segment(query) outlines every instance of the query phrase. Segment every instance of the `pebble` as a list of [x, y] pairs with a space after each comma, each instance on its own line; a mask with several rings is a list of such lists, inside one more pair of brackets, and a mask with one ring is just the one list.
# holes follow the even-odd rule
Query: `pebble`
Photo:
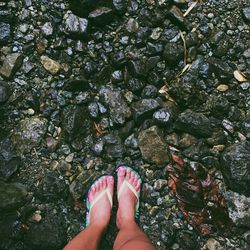
[[229, 89], [228, 85], [222, 84], [220, 84], [217, 88], [217, 90], [221, 92], [225, 92]]
[[52, 59], [47, 56], [41, 56], [41, 62], [43, 66], [47, 71], [53, 75], [57, 74], [59, 71], [61, 67], [59, 63], [56, 61]]

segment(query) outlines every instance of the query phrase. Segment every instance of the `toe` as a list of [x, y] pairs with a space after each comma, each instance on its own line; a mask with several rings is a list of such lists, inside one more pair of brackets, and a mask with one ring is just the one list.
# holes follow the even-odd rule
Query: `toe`
[[102, 189], [102, 190], [106, 189], [107, 185], [107, 178], [105, 175], [102, 180], [102, 187], [101, 185]]
[[131, 171], [131, 175], [130, 182], [133, 186], [134, 184], [136, 179], [136, 175], [132, 172]]
[[130, 182], [131, 177], [131, 173], [130, 169], [127, 169], [126, 172], [126, 180]]
[[119, 189], [125, 178], [126, 170], [125, 168], [121, 167], [118, 168], [118, 174], [117, 172], [118, 178], [117, 188], [119, 191]]
[[139, 192], [140, 191], [140, 187], [141, 185], [139, 181], [140, 180], [137, 180], [135, 186], [136, 191]]
[[113, 195], [114, 185], [114, 178], [112, 176], [108, 176], [106, 177], [107, 185], [107, 186], [111, 194]]

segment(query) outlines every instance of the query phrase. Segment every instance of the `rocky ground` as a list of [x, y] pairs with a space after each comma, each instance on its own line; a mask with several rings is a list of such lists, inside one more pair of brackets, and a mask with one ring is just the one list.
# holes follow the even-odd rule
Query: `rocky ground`
[[[142, 195], [140, 225], [159, 249], [209, 249], [250, 249], [250, 80], [250, 6], [248, 0], [205, 0], [196, 2], [187, 0], [68, 0], [39, 0], [0, 0], [0, 209], [0, 250], [51, 250], [62, 249], [66, 242], [84, 228], [85, 216], [84, 192], [91, 181], [102, 173], [113, 173], [117, 163], [125, 162], [135, 167], [143, 177], [144, 183]], [[117, 232], [114, 217], [102, 243], [102, 249], [112, 249], [112, 242]], [[224, 209], [225, 217], [217, 212], [219, 208]], [[196, 219], [200, 213], [202, 220]]]

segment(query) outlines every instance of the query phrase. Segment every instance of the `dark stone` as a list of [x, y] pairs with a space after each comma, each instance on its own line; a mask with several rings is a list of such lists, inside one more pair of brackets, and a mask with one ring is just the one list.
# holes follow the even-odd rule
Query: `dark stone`
[[202, 137], [207, 137], [211, 135], [212, 133], [211, 123], [209, 119], [204, 115], [200, 113], [196, 113], [190, 110], [186, 110], [186, 111], [180, 114], [175, 123], [175, 128], [178, 130]]
[[220, 80], [223, 82], [227, 82], [229, 80], [233, 78], [233, 69], [225, 62], [219, 59], [211, 57], [208, 61], [211, 67], [211, 68], [215, 74], [218, 78]]
[[129, 79], [127, 83], [128, 89], [132, 91], [132, 92], [137, 94], [137, 93], [141, 91], [144, 86], [144, 84], [141, 80], [133, 78], [131, 79]]
[[158, 91], [158, 89], [153, 85], [146, 85], [141, 94], [142, 97], [145, 98], [153, 98], [157, 97]]
[[87, 17], [89, 12], [97, 5], [100, 0], [69, 0], [70, 6], [70, 8], [73, 12], [75, 14], [82, 17]]
[[191, 145], [187, 148], [184, 151], [183, 149], [183, 154], [188, 158], [195, 161], [199, 161], [206, 156], [211, 155], [210, 149], [208, 147], [203, 141], [199, 141], [196, 143]]
[[11, 95], [11, 91], [9, 85], [6, 83], [2, 81], [0, 81], [0, 104], [1, 104], [7, 101], [10, 95]]
[[178, 231], [176, 237], [176, 241], [180, 244], [181, 248], [181, 249], [186, 250], [193, 250], [198, 248], [198, 242], [197, 237], [194, 232], [181, 230], [182, 231]]
[[159, 43], [154, 43], [148, 42], [146, 47], [147, 49], [147, 53], [150, 55], [154, 55], [161, 54], [163, 51], [163, 45]]
[[8, 184], [0, 181], [0, 210], [10, 210], [15, 209], [21, 207], [24, 203], [26, 199], [27, 193], [26, 187], [23, 185], [19, 183], [10, 183]]
[[88, 110], [91, 117], [95, 118], [99, 118], [97, 117], [101, 114], [103, 114], [107, 112], [107, 110], [101, 103], [95, 102], [91, 102], [88, 106]]
[[243, 132], [247, 139], [250, 140], [250, 115], [248, 115], [244, 120], [242, 126]]
[[0, 44], [2, 45], [6, 44], [10, 41], [11, 37], [11, 28], [10, 24], [6, 23], [0, 23]]
[[250, 142], [246, 141], [241, 141], [243, 142], [236, 143], [227, 148], [223, 153], [221, 159], [221, 164], [222, 172], [224, 176], [226, 183], [230, 189], [241, 194], [248, 196], [250, 196]]
[[131, 75], [137, 77], [141, 78], [145, 78], [147, 76], [148, 72], [145, 67], [144, 63], [138, 60], [139, 61], [130, 61], [128, 64], [128, 68]]
[[103, 140], [105, 145], [104, 147], [107, 157], [111, 159], [122, 158], [125, 152], [123, 143], [120, 137], [117, 135], [113, 133], [114, 134], [110, 134], [103, 137]]
[[32, 224], [26, 234], [24, 240], [25, 244], [31, 249], [44, 250], [61, 250], [66, 244], [67, 240], [65, 227], [63, 223], [63, 218], [62, 218], [57, 215], [47, 214], [44, 219], [39, 223]]
[[232, 45], [231, 45], [230, 41], [230, 37], [225, 34], [224, 32], [220, 31], [213, 33], [210, 41], [211, 41], [211, 45], [214, 49], [214, 54], [215, 56], [220, 58], [228, 53], [228, 51]]
[[112, 70], [110, 66], [108, 65], [101, 68], [101, 69], [98, 73], [95, 78], [96, 83], [102, 85], [109, 83], [111, 78]]
[[13, 24], [15, 22], [15, 18], [14, 15], [12, 15], [10, 11], [2, 9], [0, 11], [0, 22], [3, 22]]
[[70, 105], [66, 106], [63, 111], [62, 124], [62, 131], [68, 141], [72, 141], [77, 138], [85, 138], [90, 132], [91, 125], [89, 120], [87, 111], [85, 107], [81, 107]]
[[151, 30], [147, 27], [140, 27], [138, 31], [137, 31], [135, 35], [136, 39], [136, 44], [141, 45], [145, 44], [145, 43], [150, 35], [151, 34]]
[[111, 87], [107, 86], [108, 87], [102, 87], [100, 91], [100, 95], [103, 97], [104, 101], [108, 106], [110, 111], [110, 116], [113, 122], [121, 125], [125, 123], [125, 120], [131, 116], [131, 112], [122, 94], [119, 90], [116, 90]]
[[122, 66], [126, 63], [126, 58], [124, 52], [120, 51], [116, 53], [115, 53], [112, 58], [114, 67], [118, 68]]
[[43, 201], [52, 202], [56, 200], [63, 199], [67, 198], [68, 194], [68, 186], [58, 173], [54, 172], [47, 172], [44, 177], [40, 185], [37, 190], [35, 195], [41, 200]]
[[77, 91], [85, 91], [89, 89], [90, 89], [90, 87], [88, 81], [85, 79], [71, 79], [73, 80], [68, 80], [65, 85], [65, 90], [74, 92]]
[[141, 100], [136, 102], [132, 104], [132, 109], [134, 118], [136, 121], [141, 119], [147, 117], [147, 116], [152, 114], [152, 112], [158, 108], [159, 108], [160, 104], [154, 99], [143, 99]]
[[163, 56], [169, 66], [172, 67], [176, 66], [183, 57], [184, 55], [184, 50], [182, 45], [178, 45], [177, 43], [167, 43], [165, 47]]
[[174, 243], [175, 237], [175, 231], [173, 225], [173, 223], [169, 221], [166, 221], [164, 224], [164, 225], [161, 230], [161, 239], [167, 247], [172, 247], [170, 246]]
[[93, 22], [93, 24], [100, 26], [100, 25], [102, 26], [108, 23], [112, 20], [113, 16], [113, 13], [112, 9], [105, 7], [100, 7], [90, 13], [88, 17], [91, 22]]
[[19, 157], [14, 157], [9, 160], [7, 160], [3, 159], [0, 155], [0, 180], [1, 178], [5, 180], [6, 180], [10, 178], [19, 168], [22, 164], [21, 158]]
[[86, 76], [87, 77], [91, 77], [97, 70], [97, 65], [96, 63], [92, 61], [88, 61], [88, 63], [87, 61], [84, 67], [84, 72]]
[[230, 104], [226, 98], [222, 96], [211, 96], [207, 102], [206, 104], [208, 108], [211, 112], [212, 115], [220, 118], [224, 116], [222, 115], [227, 115], [230, 107]]
[[185, 19], [183, 15], [183, 13], [178, 7], [174, 6], [172, 6], [172, 7], [167, 14], [167, 16], [171, 21], [182, 29], [187, 30], [187, 24]]

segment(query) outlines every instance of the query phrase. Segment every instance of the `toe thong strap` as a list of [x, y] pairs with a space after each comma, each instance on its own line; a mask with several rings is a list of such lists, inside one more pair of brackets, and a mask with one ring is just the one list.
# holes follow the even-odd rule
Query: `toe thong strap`
[[107, 194], [107, 196], [111, 206], [112, 208], [113, 202], [112, 196], [109, 190], [107, 189], [106, 189], [102, 191], [94, 200], [91, 204], [89, 209], [89, 213], [94, 206], [103, 196]]
[[139, 193], [135, 190], [134, 186], [129, 183], [128, 181], [124, 180], [118, 192], [118, 200], [121, 195], [126, 185], [132, 192], [133, 192], [137, 199], [137, 201], [136, 210], [139, 206]]

